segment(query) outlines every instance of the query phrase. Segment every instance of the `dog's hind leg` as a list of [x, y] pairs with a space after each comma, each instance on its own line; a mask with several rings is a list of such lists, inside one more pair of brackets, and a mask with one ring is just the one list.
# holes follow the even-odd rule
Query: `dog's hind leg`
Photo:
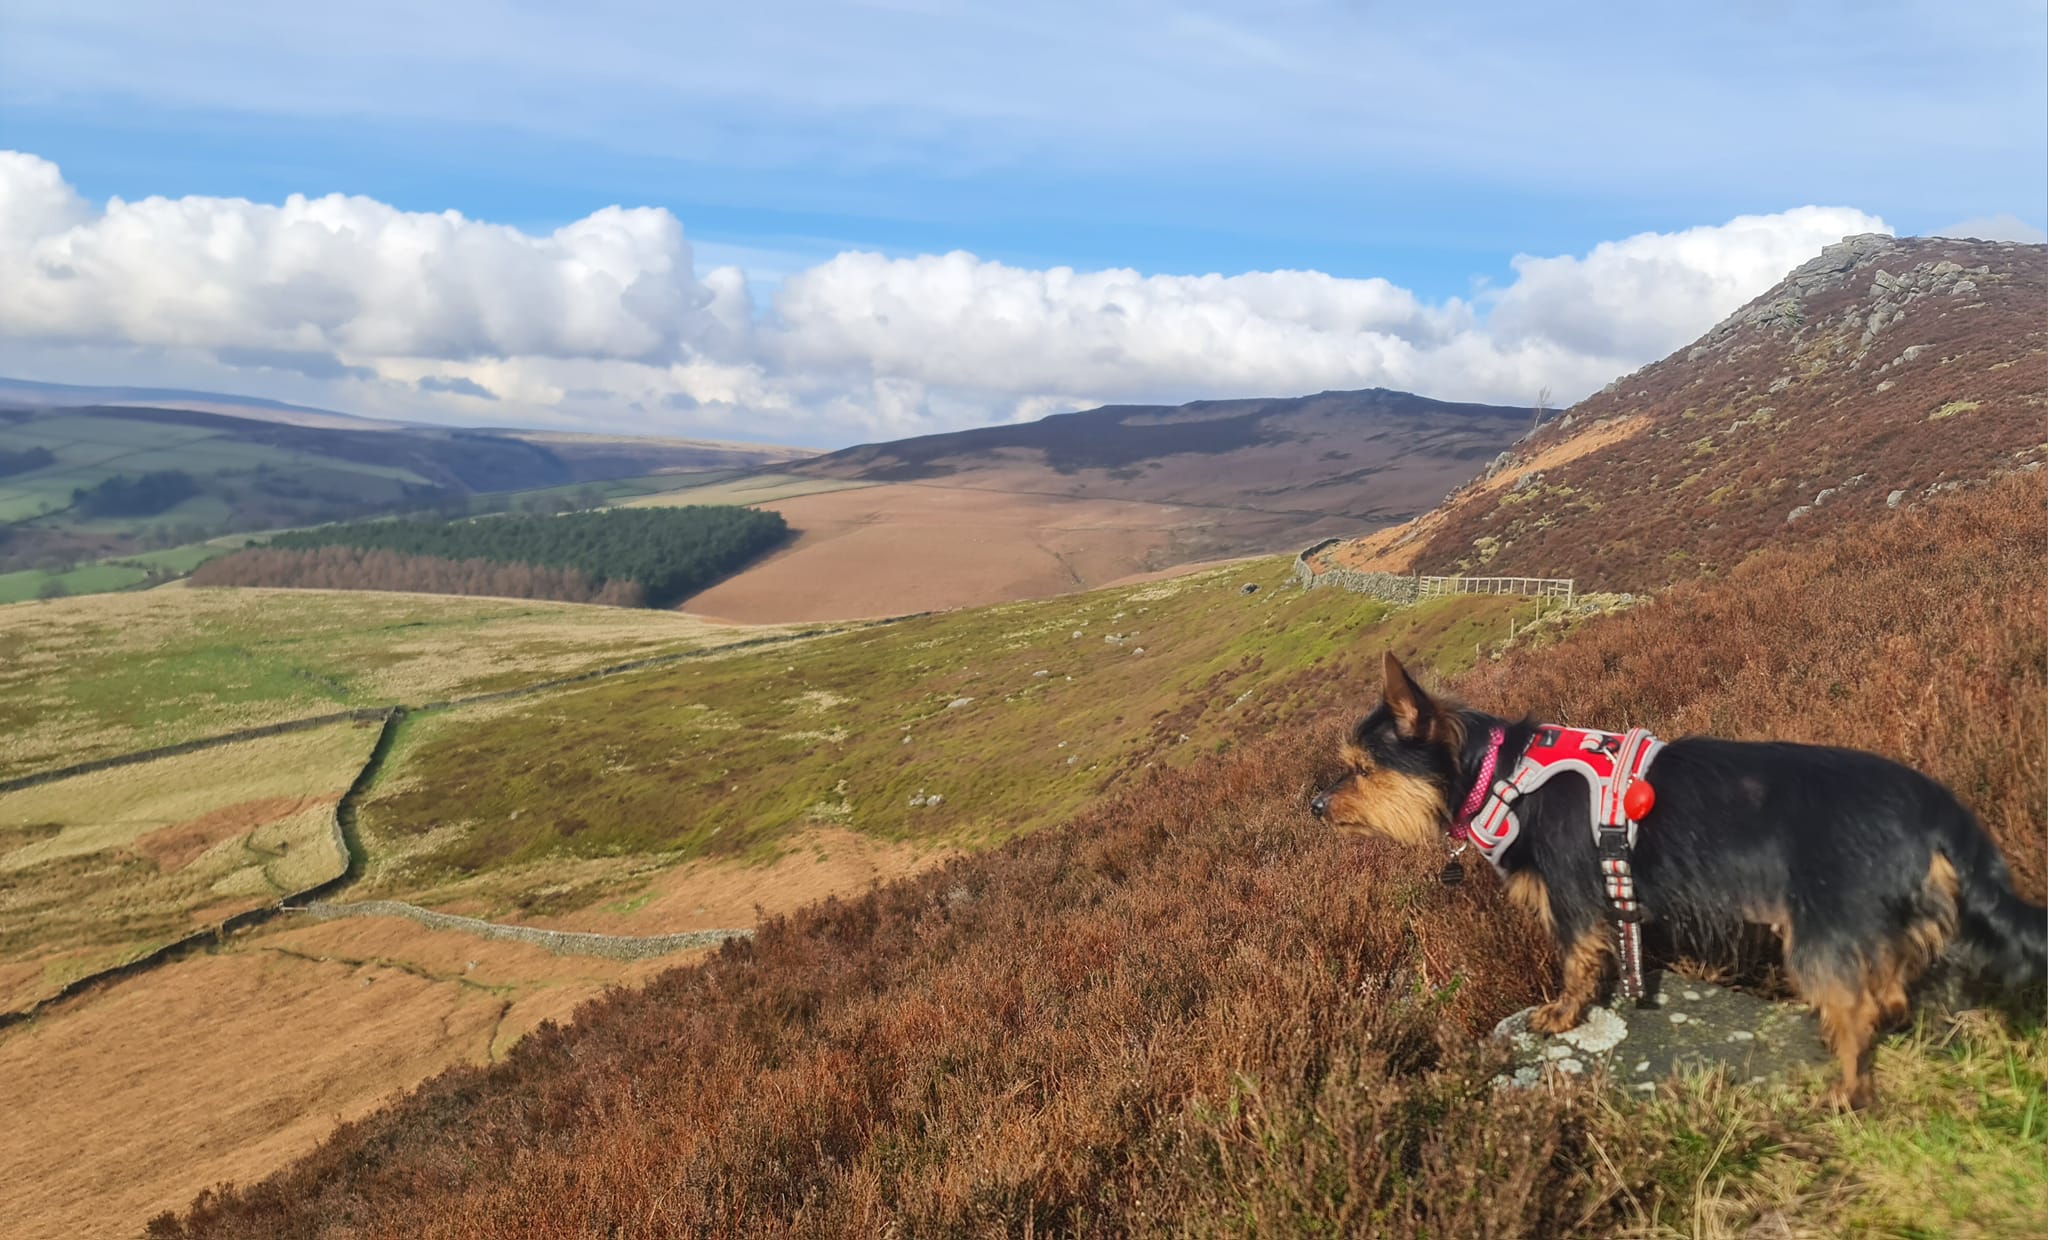
[[1604, 926], [1595, 926], [1580, 932], [1571, 940], [1564, 957], [1562, 991], [1556, 999], [1537, 1008], [1530, 1016], [1529, 1028], [1538, 1034], [1551, 1035], [1569, 1030], [1579, 1023], [1587, 1006], [1597, 998], [1604, 976], [1606, 965], [1615, 950]]

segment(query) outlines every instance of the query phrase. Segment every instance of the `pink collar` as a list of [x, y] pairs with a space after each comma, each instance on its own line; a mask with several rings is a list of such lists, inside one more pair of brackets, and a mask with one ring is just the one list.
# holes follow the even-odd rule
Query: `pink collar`
[[1496, 725], [1490, 731], [1487, 747], [1477, 776], [1457, 816], [1448, 828], [1448, 835], [1455, 840], [1468, 839], [1470, 825], [1485, 803], [1491, 791], [1505, 737], [1504, 730]]

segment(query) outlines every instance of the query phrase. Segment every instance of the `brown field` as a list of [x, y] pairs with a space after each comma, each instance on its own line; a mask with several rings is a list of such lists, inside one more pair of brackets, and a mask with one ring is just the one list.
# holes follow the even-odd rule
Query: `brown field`
[[[240, 937], [219, 953], [186, 960], [85, 996], [0, 1036], [0, 1096], [8, 1100], [11, 1123], [0, 1127], [0, 1183], [26, 1186], [0, 1215], [0, 1238], [133, 1236], [153, 1213], [185, 1204], [199, 1187], [223, 1180], [251, 1183], [305, 1154], [339, 1121], [356, 1118], [449, 1066], [491, 1063], [544, 1020], [566, 1021], [578, 1005], [615, 985], [637, 984], [700, 953], [630, 963], [554, 955], [536, 947], [428, 929], [396, 917], [276, 924]], [[875, 841], [847, 831], [822, 830], [803, 838], [771, 866], [695, 863], [660, 874], [636, 900], [528, 924], [631, 935], [746, 926], [834, 895], [849, 897], [940, 863], [950, 854]]]
[[721, 481], [689, 486], [625, 500], [618, 507], [665, 507], [693, 505], [732, 504], [767, 507], [778, 501], [805, 495], [861, 488], [870, 485], [863, 482], [777, 473], [759, 473]]
[[790, 545], [751, 568], [691, 598], [684, 606], [692, 614], [758, 624], [867, 618], [1038, 598], [1086, 588], [1215, 553], [1205, 539], [1218, 524], [1238, 529], [1271, 525], [1276, 547], [1290, 546], [1301, 518], [1164, 504], [1049, 496], [913, 483], [896, 483], [799, 496], [758, 505], [778, 511], [800, 532]]
[[367, 918], [270, 928], [247, 936], [219, 954], [189, 959], [66, 1004], [48, 1015], [0, 1034], [0, 1096], [8, 1100], [8, 1122], [0, 1127], [0, 1182], [9, 1186], [0, 1237], [134, 1237], [151, 1214], [189, 1201], [195, 1186], [224, 1179], [248, 1182], [311, 1150], [337, 1121], [366, 1114], [391, 1094], [455, 1064], [489, 1062], [544, 1019], [566, 1019], [577, 1005], [613, 984], [641, 979], [688, 957], [634, 963], [554, 956], [536, 947], [429, 930], [396, 918]]
[[345, 866], [332, 826], [335, 802], [360, 770], [377, 735], [377, 726], [342, 724], [79, 776], [0, 795], [0, 1011], [17, 1010], [49, 995], [75, 978], [123, 962], [176, 938], [331, 878]]
[[[753, 926], [764, 912], [781, 913], [834, 896], [852, 896], [943, 863], [959, 851], [877, 839], [849, 830], [819, 826], [792, 840], [779, 860], [765, 865], [739, 865], [728, 861], [696, 860], [656, 872], [641, 891], [629, 898], [590, 906], [565, 915], [521, 918], [521, 923], [549, 928], [627, 935], [650, 935]], [[541, 873], [557, 884], [578, 887], [619, 868], [614, 861], [560, 859], [542, 864]], [[514, 883], [535, 886], [538, 875], [521, 875], [516, 871], [495, 873], [483, 886], [495, 889]], [[465, 912], [460, 885], [438, 892], [437, 906], [451, 912]], [[657, 857], [638, 863], [647, 868], [669, 864]]]

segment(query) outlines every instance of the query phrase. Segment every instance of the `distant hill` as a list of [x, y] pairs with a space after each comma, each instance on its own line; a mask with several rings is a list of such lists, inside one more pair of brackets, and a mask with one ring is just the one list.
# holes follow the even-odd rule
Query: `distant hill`
[[1797, 543], [2008, 471], [2041, 468], [2048, 459], [2048, 246], [1864, 234], [1831, 246], [1686, 348], [1618, 381], [1517, 445], [1435, 511], [1413, 524], [1332, 552], [1353, 568], [1577, 577], [1585, 587], [1638, 590], [1702, 573], [1721, 573], [1766, 544]]
[[1529, 426], [1530, 408], [1452, 403], [1380, 388], [1291, 398], [1201, 401], [1175, 407], [1120, 404], [1033, 421], [854, 447], [806, 462], [796, 473], [873, 482], [918, 482], [996, 491], [1192, 505], [1377, 523], [1401, 519], [1426, 509]]
[[298, 425], [350, 429], [393, 429], [409, 424], [304, 406], [263, 398], [186, 389], [105, 385], [74, 385], [0, 377], [0, 408], [27, 409], [76, 408], [90, 406], [137, 406], [194, 410]]
[[[647, 475], [746, 469], [803, 456], [794, 450], [681, 440], [445, 428], [381, 423], [330, 425], [161, 407], [34, 405], [0, 409], [0, 574], [131, 554], [246, 531], [255, 531], [423, 508], [468, 508], [473, 497], [590, 486]], [[161, 504], [92, 502], [105, 493], [164, 497]]]
[[691, 611], [733, 620], [775, 622], [853, 618], [1041, 597], [1196, 562], [1299, 548], [1317, 540], [1379, 528], [1425, 511], [1529, 428], [1530, 409], [1453, 403], [1378, 389], [1290, 398], [1198, 402], [1182, 406], [1115, 406], [1014, 424], [860, 446], [812, 459], [786, 471], [815, 484], [815, 491], [770, 502], [799, 533], [790, 547], [688, 602]]

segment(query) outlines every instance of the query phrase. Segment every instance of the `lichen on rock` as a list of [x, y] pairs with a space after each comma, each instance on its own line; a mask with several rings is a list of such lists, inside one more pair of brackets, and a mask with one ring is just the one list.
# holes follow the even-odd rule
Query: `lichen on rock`
[[1622, 1003], [1590, 1007], [1577, 1027], [1547, 1038], [1529, 1031], [1530, 1007], [1505, 1018], [1495, 1027], [1494, 1038], [1509, 1047], [1512, 1063], [1508, 1071], [1494, 1079], [1498, 1087], [1532, 1087], [1549, 1072], [1576, 1076], [1602, 1070], [1620, 1087], [1645, 1092], [1678, 1069], [1724, 1067], [1735, 1081], [1763, 1081], [1830, 1062], [1813, 1017], [1803, 1006], [1771, 1001], [1715, 984], [1652, 973], [1649, 988], [1655, 1006], [1637, 1007]]

